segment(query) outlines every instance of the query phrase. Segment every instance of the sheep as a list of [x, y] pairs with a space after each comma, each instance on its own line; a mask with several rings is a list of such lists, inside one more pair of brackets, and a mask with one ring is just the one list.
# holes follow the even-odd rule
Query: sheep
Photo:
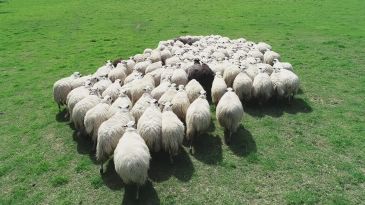
[[122, 89], [119, 94], [119, 97], [113, 102], [108, 111], [108, 118], [112, 117], [119, 109], [119, 107], [123, 106], [124, 105], [128, 105], [128, 108], [132, 108], [132, 103], [130, 99], [127, 95], [126, 91]]
[[213, 81], [211, 91], [212, 102], [216, 105], [217, 105], [220, 99], [226, 91], [227, 87], [226, 83], [222, 77], [221, 73], [219, 72], [217, 72]]
[[185, 128], [183, 123], [180, 120], [174, 113], [172, 110], [172, 103], [168, 102], [164, 104], [164, 109], [162, 113], [162, 135], [161, 139], [162, 143], [162, 146], [165, 151], [169, 153], [170, 157], [170, 162], [173, 163], [173, 157], [177, 155], [182, 144], [184, 137]]
[[142, 115], [149, 105], [149, 103], [148, 102], [152, 100], [151, 91], [152, 88], [148, 86], [147, 85], [144, 89], [144, 93], [143, 94], [139, 99], [134, 105], [132, 109], [131, 108], [131, 113], [135, 119], [135, 122], [138, 123], [139, 119]]
[[116, 68], [113, 69], [109, 72], [108, 77], [112, 82], [115, 82], [115, 80], [120, 79], [122, 83], [123, 81], [124, 83], [124, 81], [126, 77], [127, 68], [125, 68], [123, 64], [119, 63], [116, 67]]
[[146, 55], [144, 54], [137, 54], [133, 56], [133, 60], [137, 63], [142, 62], [146, 60]]
[[207, 100], [206, 99], [206, 92], [203, 90], [201, 90], [200, 95], [197, 99], [192, 102], [187, 111], [186, 118], [186, 139], [189, 141], [190, 147], [189, 149], [191, 154], [193, 153], [193, 149], [192, 147], [194, 140], [194, 139], [197, 135], [202, 134], [208, 131], [211, 121], [211, 116], [209, 104]]
[[58, 104], [59, 111], [62, 108], [60, 107], [66, 104], [67, 96], [72, 89], [73, 89], [71, 83], [74, 79], [80, 78], [81, 76], [79, 72], [76, 72], [71, 75], [71, 76], [64, 78], [61, 79], [55, 82], [53, 86], [53, 94], [55, 102]]
[[145, 74], [145, 71], [148, 66], [152, 64], [151, 60], [147, 60], [145, 61], [136, 63], [133, 69], [143, 74]]
[[174, 70], [172, 75], [171, 78], [171, 82], [176, 84], [177, 85], [183, 85], [185, 86], [188, 82], [188, 76], [187, 74], [183, 69], [179, 68]]
[[106, 90], [102, 93], [102, 97], [104, 97], [108, 95], [109, 96], [112, 98], [112, 102], [113, 102], [118, 98], [121, 87], [122, 81], [120, 79], [116, 79], [114, 83], [113, 83], [105, 89]]
[[94, 77], [91, 76], [93, 75], [85, 75], [87, 76], [82, 76], [71, 81], [71, 84], [70, 82], [72, 89], [73, 89], [83, 86], [84, 86], [87, 81], [89, 81], [93, 83], [97, 82], [98, 80], [98, 78]]
[[140, 78], [138, 77], [142, 78], [142, 73], [139, 72], [135, 70], [133, 70], [133, 72], [127, 76], [124, 80], [124, 85], [126, 85], [131, 82], [137, 78]]
[[163, 49], [165, 50], [162, 50], [160, 54], [161, 56], [161, 60], [164, 66], [165, 64], [166, 66], [166, 60], [172, 57], [172, 56], [171, 52], [167, 49]]
[[252, 57], [256, 59], [257, 57], [260, 61], [258, 62], [262, 62], [264, 60], [264, 56], [260, 51], [256, 49], [253, 49], [249, 51], [247, 55]]
[[152, 97], [157, 100], [159, 100], [164, 93], [168, 90], [171, 84], [169, 79], [167, 79], [160, 83], [160, 85], [153, 89], [151, 93]]
[[146, 144], [142, 138], [137, 132], [135, 128], [133, 128], [134, 122], [129, 122], [125, 131], [123, 135], [120, 139], [114, 151], [114, 163], [115, 169], [118, 174], [122, 179], [125, 184], [135, 183], [137, 185], [136, 198], [137, 200], [139, 197], [139, 187], [143, 185], [146, 181], [148, 177], [148, 171], [150, 164], [150, 160], [151, 158], [150, 153]]
[[128, 107], [128, 105], [118, 106], [119, 109], [112, 117], [102, 123], [99, 128], [98, 133], [96, 151], [96, 158], [100, 163], [100, 173], [103, 174], [104, 172], [104, 164], [110, 157], [113, 153], [117, 145], [119, 140], [123, 135], [125, 131], [124, 125], [131, 121], [135, 121], [133, 117], [130, 113]]
[[95, 71], [94, 76], [100, 77], [105, 76], [107, 76], [112, 69], [113, 69], [113, 65], [109, 59], [106, 64], [98, 68], [96, 72]]
[[224, 128], [226, 143], [229, 144], [231, 140], [232, 133], [235, 133], [243, 117], [244, 111], [241, 102], [239, 98], [235, 93], [232, 88], [227, 88], [227, 92], [223, 95], [216, 108], [216, 117], [220, 125]]
[[101, 102], [94, 107], [87, 111], [84, 120], [84, 125], [86, 133], [90, 136], [94, 144], [93, 149], [96, 150], [96, 145], [98, 134], [98, 130], [101, 124], [109, 118], [108, 113], [112, 100], [113, 99], [109, 96], [105, 96]]
[[227, 67], [224, 71], [223, 76], [223, 78], [226, 83], [228, 87], [232, 87], [233, 83], [234, 80], [236, 76], [240, 73], [240, 69], [239, 67], [232, 64], [231, 65]]
[[284, 69], [294, 72], [293, 67], [290, 63], [286, 62], [280, 62], [279, 59], [274, 59], [273, 63], [274, 62], [273, 68], [278, 69]]
[[251, 64], [246, 68], [245, 64], [244, 66], [241, 66], [241, 70], [244, 70], [245, 72], [251, 79], [253, 81], [256, 76], [258, 75], [259, 71], [258, 67], [256, 66], [258, 65], [251, 65]]
[[263, 72], [262, 68], [259, 68], [259, 72], [257, 76], [254, 78], [252, 86], [252, 93], [254, 98], [258, 99], [260, 105], [268, 100], [272, 96], [273, 92], [273, 86], [270, 77], [267, 73]]
[[203, 87], [208, 93], [210, 98], [210, 94], [212, 83], [214, 79], [214, 72], [210, 69], [208, 65], [204, 63], [200, 64], [200, 60], [199, 59], [195, 59], [194, 61], [194, 65], [189, 68], [188, 71], [188, 80], [191, 81], [192, 79], [196, 79]]
[[100, 80], [93, 85], [93, 89], [94, 88], [98, 89], [100, 93], [102, 93], [112, 84], [111, 80], [110, 80], [106, 78], [101, 78], [101, 80]]
[[268, 50], [271, 50], [272, 48], [270, 45], [264, 42], [258, 42], [260, 43], [256, 44], [256, 48], [263, 54]]
[[160, 151], [161, 147], [162, 117], [161, 111], [156, 104], [158, 102], [154, 99], [152, 99], [149, 103], [150, 103], [150, 105], [145, 111], [140, 118], [137, 124], [137, 130], [138, 132], [145, 141], [148, 147], [151, 152], [156, 152]]
[[134, 105], [143, 94], [146, 87], [150, 87], [151, 89], [155, 87], [155, 82], [153, 77], [149, 74], [147, 74], [141, 79], [137, 82], [133, 82], [133, 84], [130, 89], [132, 104]]
[[145, 70], [145, 74], [152, 72], [160, 68], [162, 68], [162, 63], [161, 61], [157, 61], [157, 62], [152, 63], [147, 66]]
[[181, 121], [185, 123], [185, 121], [187, 110], [190, 105], [190, 102], [187, 93], [184, 89], [184, 87], [183, 85], [179, 85], [179, 88], [176, 94], [172, 100], [171, 102], [172, 104], [172, 109], [174, 113], [178, 116]]
[[88, 96], [89, 96], [91, 87], [92, 87], [92, 81], [89, 81], [89, 80], [85, 82], [85, 85], [74, 89], [68, 94], [66, 100], [67, 108], [69, 116], [73, 115], [72, 114], [73, 109], [76, 104], [84, 98]]
[[200, 96], [200, 91], [204, 89], [197, 80], [193, 79], [189, 81], [189, 82], [185, 87], [185, 89], [187, 93], [190, 103], [191, 103]]
[[150, 57], [149, 57], [152, 62], [153, 63], [161, 61], [161, 54], [159, 50], [156, 49], [152, 51]]
[[251, 97], [252, 85], [252, 80], [243, 69], [240, 74], [237, 75], [233, 83], [233, 87], [234, 91], [241, 101], [242, 102], [246, 102], [250, 101]]
[[86, 97], [77, 103], [73, 109], [71, 116], [70, 116], [72, 121], [74, 124], [75, 128], [79, 131], [78, 133], [80, 134], [84, 132], [85, 131], [84, 122], [84, 118], [87, 112], [88, 111], [99, 103], [100, 103], [101, 100], [98, 95], [99, 95], [98, 91], [97, 89], [93, 89], [90, 91], [90, 95]]
[[269, 65], [271, 64], [262, 63], [258, 63], [257, 65], [256, 63], [257, 68], [261, 67], [263, 71], [269, 75], [271, 75], [273, 71], [273, 66]]
[[280, 60], [280, 55], [277, 53], [273, 51], [269, 50], [265, 52], [264, 57], [264, 63], [268, 64], [273, 65], [274, 61], [274, 59], [276, 59]]
[[161, 68], [163, 67], [159, 68], [151, 72], [147, 73], [148, 74], [152, 76], [154, 78], [155, 82], [155, 86], [156, 86], [160, 85], [162, 72], [163, 72], [163, 68]]
[[165, 60], [165, 65], [172, 66], [170, 65], [175, 65], [180, 62], [181, 62], [180, 58], [176, 56], [173, 56]]
[[277, 68], [275, 68], [275, 70], [270, 77], [271, 81], [272, 81], [274, 90], [277, 94], [279, 98], [288, 98], [289, 104], [290, 104], [292, 99], [299, 89], [299, 84], [300, 84], [298, 76], [296, 74], [289, 70]]
[[130, 59], [126, 61], [126, 66], [127, 70], [126, 75], [127, 75], [131, 74], [136, 63], [131, 57]]
[[172, 83], [167, 91], [162, 95], [158, 101], [158, 105], [159, 103], [162, 107], [162, 105], [167, 102], [171, 102], [174, 97], [175, 96], [177, 92], [176, 88], [176, 84]]

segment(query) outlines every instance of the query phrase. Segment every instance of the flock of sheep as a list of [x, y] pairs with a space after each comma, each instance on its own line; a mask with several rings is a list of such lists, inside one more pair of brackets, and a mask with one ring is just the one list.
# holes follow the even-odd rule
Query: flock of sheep
[[145, 49], [143, 53], [135, 55], [126, 60], [119, 59], [112, 62], [108, 62], [91, 75], [82, 76], [77, 72], [68, 77], [56, 81], [53, 87], [54, 99], [60, 107], [65, 105], [70, 119], [78, 131], [79, 136], [88, 136], [93, 141], [97, 159], [101, 165], [100, 170], [103, 174], [105, 164], [113, 156], [116, 171], [126, 184], [132, 183], [136, 184], [137, 188], [145, 183], [148, 177], [149, 162], [151, 157], [150, 152], [158, 152], [162, 150], [169, 153], [171, 162], [174, 156], [178, 154], [184, 139], [188, 142], [191, 154], [195, 137], [207, 132], [211, 122], [210, 101], [216, 105], [216, 117], [219, 123], [224, 129], [226, 143], [230, 142], [231, 136], [237, 129], [242, 120], [244, 112], [242, 104], [254, 99], [260, 104], [265, 103], [270, 97], [286, 98], [290, 101], [299, 89], [299, 79], [290, 63], [280, 62], [280, 55], [272, 50], [270, 45], [262, 42], [256, 44], [243, 38], [231, 39], [217, 35], [208, 36], [184, 36], [171, 40], [161, 41], [155, 49]]

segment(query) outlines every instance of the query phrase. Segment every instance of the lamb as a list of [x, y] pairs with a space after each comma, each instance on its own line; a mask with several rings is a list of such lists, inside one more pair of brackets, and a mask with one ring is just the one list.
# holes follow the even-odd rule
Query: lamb
[[200, 83], [194, 79], [193, 79], [189, 81], [189, 82], [185, 87], [185, 89], [187, 93], [190, 103], [191, 103], [200, 96], [200, 94], [201, 90], [205, 90], [204, 89]]
[[132, 109], [132, 103], [129, 97], [127, 96], [126, 91], [122, 89], [119, 94], [119, 96], [113, 103], [110, 107], [108, 111], [108, 118], [112, 117], [120, 108], [118, 107], [121, 107], [125, 105], [128, 105], [128, 108]]
[[280, 60], [280, 55], [277, 53], [273, 51], [269, 50], [265, 52], [264, 57], [264, 63], [268, 64], [273, 65], [274, 61], [274, 59], [276, 59]]
[[97, 89], [93, 89], [90, 91], [90, 95], [86, 97], [77, 103], [73, 109], [71, 117], [71, 119], [75, 126], [75, 128], [79, 130], [79, 134], [83, 133], [85, 131], [84, 122], [84, 118], [87, 112], [88, 111], [99, 103], [100, 103], [101, 100], [98, 95], [99, 95], [98, 91]]
[[288, 98], [289, 102], [290, 103], [295, 94], [298, 92], [299, 88], [299, 84], [300, 84], [298, 76], [289, 70], [277, 68], [275, 70], [270, 77], [271, 80], [273, 84], [274, 90], [277, 94], [279, 98]]
[[243, 69], [240, 74], [237, 75], [233, 83], [233, 87], [234, 91], [241, 101], [242, 102], [246, 102], [250, 101], [251, 97], [252, 85], [252, 80]]
[[232, 133], [235, 133], [243, 117], [244, 112], [243, 109], [241, 102], [237, 95], [234, 93], [232, 88], [227, 88], [227, 92], [223, 95], [216, 108], [216, 117], [220, 125], [224, 128], [226, 143], [229, 144], [231, 140]]
[[172, 104], [172, 109], [173, 111], [184, 124], [185, 122], [185, 121], [187, 110], [190, 105], [190, 102], [187, 93], [184, 89], [184, 87], [183, 85], [179, 85], [179, 88], [176, 94], [172, 100], [171, 102]]
[[112, 102], [113, 102], [119, 97], [119, 93], [121, 88], [122, 81], [120, 79], [116, 79], [114, 83], [113, 83], [105, 89], [106, 90], [102, 93], [102, 97], [104, 97], [108, 95], [109, 96], [112, 98]]
[[260, 105], [265, 102], [270, 98], [271, 98], [273, 91], [273, 86], [270, 77], [267, 73], [263, 72], [262, 68], [259, 68], [259, 74], [254, 78], [252, 87], [252, 91], [253, 97], [254, 97], [259, 100], [259, 103]]
[[183, 85], [185, 86], [188, 82], [188, 76], [187, 74], [183, 69], [179, 68], [174, 70], [171, 78], [171, 82], [176, 84], [177, 85]]
[[150, 151], [155, 152], [156, 152], [160, 151], [161, 147], [162, 123], [162, 115], [160, 110], [157, 105], [157, 101], [153, 98], [149, 103], [150, 103], [150, 105], [145, 111], [140, 118], [137, 124], [137, 128], [138, 132], [145, 141]]
[[286, 62], [281, 62], [277, 59], [274, 59], [273, 63], [274, 62], [273, 68], [278, 69], [284, 69], [294, 72], [293, 67], [290, 63]]
[[136, 199], [140, 198], [139, 197], [139, 187], [143, 185], [146, 181], [148, 177], [148, 171], [150, 163], [151, 158], [150, 153], [146, 144], [142, 138], [137, 132], [135, 128], [133, 128], [134, 122], [129, 122], [126, 129], [124, 134], [120, 139], [114, 151], [114, 161], [115, 169], [118, 174], [122, 179], [125, 184], [135, 183], [137, 186]]
[[204, 63], [200, 64], [200, 60], [199, 59], [195, 59], [194, 61], [194, 65], [189, 68], [188, 71], [188, 80], [191, 81], [192, 79], [196, 79], [203, 87], [208, 93], [210, 98], [210, 94], [212, 83], [214, 79], [214, 72], [210, 69], [208, 65]]
[[199, 97], [190, 105], [187, 111], [186, 118], [186, 138], [189, 142], [190, 146], [189, 151], [190, 149], [190, 153], [193, 153], [193, 149], [192, 147], [194, 140], [194, 139], [197, 135], [202, 134], [208, 131], [211, 121], [211, 116], [209, 104], [207, 100], [206, 99], [206, 91], [202, 90]]
[[135, 122], [138, 123], [139, 119], [147, 108], [148, 108], [149, 104], [148, 101], [149, 103], [152, 99], [151, 92], [152, 88], [148, 86], [147, 85], [144, 89], [144, 93], [143, 94], [135, 104], [131, 110], [131, 113], [135, 119]]
[[227, 88], [227, 86], [220, 72], [217, 72], [213, 81], [212, 86], [211, 92], [212, 98], [212, 102], [216, 105], [217, 105], [220, 99], [223, 95], [225, 92]]
[[86, 132], [91, 137], [94, 144], [93, 148], [96, 150], [96, 146], [98, 134], [98, 130], [101, 124], [109, 118], [108, 113], [112, 100], [113, 99], [109, 96], [105, 96], [101, 102], [94, 107], [87, 111], [84, 120], [84, 124]]
[[128, 107], [128, 105], [118, 106], [119, 109], [117, 113], [116, 113], [110, 118], [102, 123], [99, 128], [98, 133], [96, 151], [96, 158], [100, 163], [100, 173], [103, 174], [104, 172], [104, 164], [110, 157], [113, 153], [117, 145], [119, 140], [123, 135], [125, 131], [124, 125], [131, 121], [135, 121], [133, 117], [130, 113]]
[[158, 104], [162, 105], [161, 106], [167, 102], [171, 102], [174, 97], [175, 96], [177, 92], [176, 88], [176, 84], [172, 83], [167, 91], [162, 95], [158, 101]]
[[231, 65], [229, 66], [225, 69], [223, 74], [223, 78], [226, 83], [228, 87], [232, 87], [233, 83], [233, 82], [235, 78], [240, 72], [240, 68], [234, 65]]
[[169, 153], [170, 157], [170, 162], [173, 163], [173, 157], [177, 155], [182, 144], [184, 137], [185, 128], [183, 123], [180, 120], [174, 113], [172, 110], [172, 104], [168, 102], [164, 104], [164, 109], [162, 115], [162, 136], [161, 140], [162, 142], [162, 146], [165, 151]]
[[80, 78], [81, 76], [79, 72], [76, 72], [71, 75], [71, 76], [64, 78], [61, 79], [55, 82], [53, 86], [53, 94], [55, 102], [58, 104], [59, 111], [62, 108], [60, 107], [66, 104], [67, 96], [72, 89], [73, 89], [71, 83], [74, 79]]

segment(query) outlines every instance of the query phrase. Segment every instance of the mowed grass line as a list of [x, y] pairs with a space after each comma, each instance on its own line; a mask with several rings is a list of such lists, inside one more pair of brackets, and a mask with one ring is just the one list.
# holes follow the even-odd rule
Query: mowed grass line
[[[301, 1], [284, 0], [280, 1], [191, 1], [126, 1], [108, 0], [104, 1], [5, 0], [0, 2], [0, 162], [0, 204], [128, 204], [309, 204], [361, 204], [365, 199], [364, 191], [365, 179], [365, 127], [364, 98], [365, 73], [364, 66], [365, 26], [364, 1], [354, 0], [340, 2], [332, 0], [316, 1], [307, 0]], [[208, 35], [213, 33], [234, 38], [242, 36], [250, 40], [268, 42], [282, 55], [283, 60], [291, 62], [300, 78], [302, 91], [291, 106], [279, 102], [259, 108], [253, 105], [245, 106], [246, 114], [239, 132], [233, 138], [233, 146], [227, 147], [222, 140], [223, 131], [215, 120], [213, 107], [213, 128], [197, 142], [197, 155], [191, 156], [184, 150], [173, 165], [169, 165], [165, 155], [156, 155], [151, 163], [150, 182], [142, 189], [140, 202], [133, 201], [134, 187], [125, 187], [110, 165], [107, 176], [101, 176], [90, 152], [91, 146], [88, 140], [74, 138], [74, 131], [62, 118], [52, 98], [52, 86], [55, 81], [76, 71], [86, 74], [94, 72], [105, 60], [133, 55], [148, 47], [155, 47], [158, 41], [188, 34]]]

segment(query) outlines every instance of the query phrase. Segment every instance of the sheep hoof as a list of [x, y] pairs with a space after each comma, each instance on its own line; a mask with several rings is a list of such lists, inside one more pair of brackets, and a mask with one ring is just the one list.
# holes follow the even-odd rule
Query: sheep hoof
[[101, 175], [105, 174], [104, 173], [103, 169], [101, 167], [100, 170], [99, 170]]

